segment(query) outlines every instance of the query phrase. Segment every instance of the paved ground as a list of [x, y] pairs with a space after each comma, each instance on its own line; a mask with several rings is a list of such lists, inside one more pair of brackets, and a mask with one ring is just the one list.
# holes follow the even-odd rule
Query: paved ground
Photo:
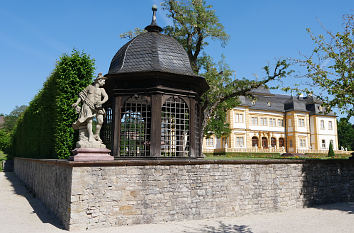
[[[263, 215], [252, 215], [234, 218], [222, 218], [207, 220], [178, 222], [176, 223], [150, 224], [130, 226], [118, 227], [84, 231], [74, 231], [74, 233], [114, 233], [118, 232], [131, 233], [145, 233], [149, 232], [154, 233], [203, 233], [310, 233], [354, 233], [354, 203], [338, 203], [336, 204], [319, 206], [315, 208], [298, 209], [280, 213], [275, 213]], [[55, 219], [38, 200], [32, 197], [13, 173], [6, 173], [0, 172], [0, 232], [7, 233], [61, 233], [66, 232]]]

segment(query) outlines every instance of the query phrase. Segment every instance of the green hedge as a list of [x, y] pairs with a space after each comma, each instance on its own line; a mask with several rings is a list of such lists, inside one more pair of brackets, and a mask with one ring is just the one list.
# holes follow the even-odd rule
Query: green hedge
[[45, 83], [43, 87], [31, 102], [29, 106], [19, 120], [13, 133], [11, 154], [18, 157], [43, 158], [58, 158], [62, 159], [67, 158], [71, 155], [71, 151], [74, 147], [74, 131], [71, 126], [76, 119], [77, 115], [71, 105], [75, 102], [78, 97], [78, 93], [91, 83], [94, 70], [94, 60], [90, 58], [87, 54], [74, 50], [71, 55], [64, 54], [57, 62], [55, 69]]

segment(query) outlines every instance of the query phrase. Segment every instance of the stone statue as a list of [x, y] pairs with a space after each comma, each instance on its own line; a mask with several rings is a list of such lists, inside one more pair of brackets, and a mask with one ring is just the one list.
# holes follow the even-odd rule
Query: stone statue
[[[105, 114], [105, 111], [102, 106], [108, 100], [108, 96], [104, 88], [100, 88], [105, 84], [106, 77], [102, 76], [102, 73], [99, 73], [97, 77], [92, 84], [86, 87], [83, 91], [79, 93], [79, 97], [75, 103], [71, 106], [79, 113], [79, 117], [76, 122], [72, 125], [74, 129], [79, 129], [79, 140], [76, 145], [77, 148], [106, 148], [100, 137], [100, 132], [103, 122], [103, 118]], [[96, 129], [95, 133], [93, 133], [93, 118], [96, 118], [97, 122]], [[79, 107], [80, 102], [83, 104]]]

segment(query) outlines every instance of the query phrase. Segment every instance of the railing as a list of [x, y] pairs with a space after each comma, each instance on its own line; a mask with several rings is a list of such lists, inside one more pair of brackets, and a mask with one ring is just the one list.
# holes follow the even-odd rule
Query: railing
[[273, 148], [275, 147], [267, 148], [261, 148], [254, 147], [250, 148], [226, 148], [225, 151], [228, 152], [251, 152], [268, 153], [286, 153], [285, 148]]
[[286, 153], [285, 148], [258, 148], [255, 147], [251, 148], [219, 148], [213, 149], [203, 148], [203, 153], [216, 153], [233, 152], [238, 152], [259, 153]]

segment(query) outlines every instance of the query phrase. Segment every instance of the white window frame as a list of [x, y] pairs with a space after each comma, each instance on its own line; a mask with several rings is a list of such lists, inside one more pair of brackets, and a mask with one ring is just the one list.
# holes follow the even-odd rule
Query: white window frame
[[244, 137], [242, 136], [235, 136], [235, 146], [239, 148], [242, 147], [244, 147]]
[[306, 148], [306, 138], [299, 138], [299, 144], [300, 148]]
[[333, 122], [332, 121], [328, 121], [328, 130], [333, 130]]
[[234, 117], [234, 123], [244, 123], [244, 114], [242, 113], [235, 112]]
[[258, 117], [251, 117], [251, 121], [252, 125], [257, 126], [258, 124]]
[[259, 118], [262, 120], [260, 120], [261, 122], [262, 127], [263, 126], [267, 126], [268, 124], [268, 119], [263, 117]]
[[325, 130], [325, 125], [324, 120], [321, 120], [320, 123], [320, 128], [321, 130]]
[[215, 145], [214, 141], [214, 137], [209, 137], [211, 138], [206, 138], [206, 146], [209, 147], [214, 147]]
[[282, 119], [278, 119], [278, 125], [279, 127], [283, 127], [284, 125], [284, 120]]
[[299, 118], [298, 121], [299, 127], [305, 127], [305, 119], [303, 118]]

